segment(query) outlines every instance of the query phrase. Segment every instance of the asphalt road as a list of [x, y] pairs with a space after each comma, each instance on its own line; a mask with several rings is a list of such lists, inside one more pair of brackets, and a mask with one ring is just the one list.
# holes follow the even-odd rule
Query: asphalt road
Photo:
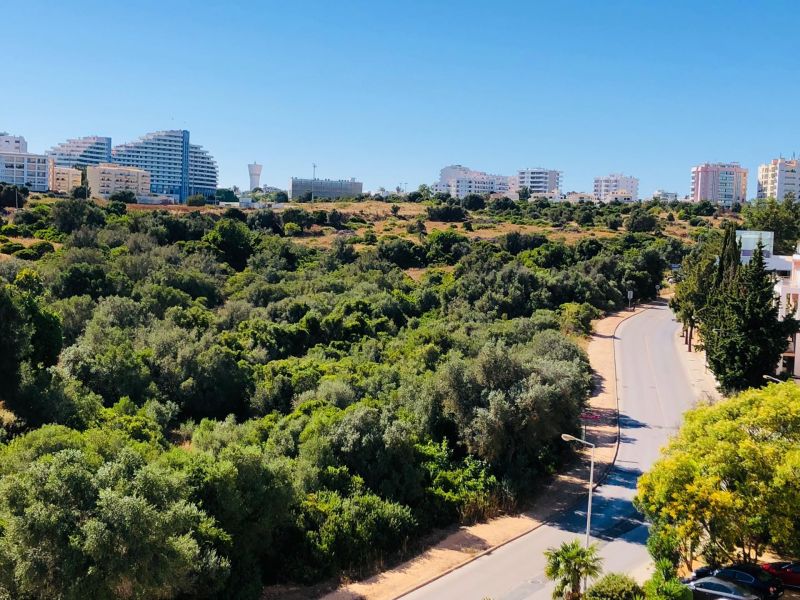
[[[602, 486], [594, 493], [591, 540], [599, 545], [605, 572], [643, 573], [650, 562], [645, 546], [647, 529], [632, 504], [638, 477], [657, 459], [659, 450], [680, 425], [683, 412], [692, 406], [695, 400], [674, 343], [679, 328], [667, 306], [656, 306], [623, 322], [617, 329], [615, 343], [621, 433], [619, 450], [615, 466]], [[496, 600], [551, 599], [553, 585], [544, 578], [544, 550], [576, 537], [585, 539], [586, 503], [585, 499], [572, 511], [568, 511], [555, 521], [528, 534], [403, 597], [407, 600], [480, 600], [487, 597]]]

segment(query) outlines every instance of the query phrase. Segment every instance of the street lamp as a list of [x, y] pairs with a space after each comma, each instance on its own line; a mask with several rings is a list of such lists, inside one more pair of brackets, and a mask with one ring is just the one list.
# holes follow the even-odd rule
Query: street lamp
[[560, 438], [566, 442], [577, 442], [582, 444], [591, 448], [590, 476], [589, 481], [588, 507], [587, 512], [586, 534], [585, 547], [588, 548], [590, 541], [590, 534], [592, 507], [593, 480], [594, 464], [595, 445], [585, 440], [581, 439], [569, 434], [563, 433]]

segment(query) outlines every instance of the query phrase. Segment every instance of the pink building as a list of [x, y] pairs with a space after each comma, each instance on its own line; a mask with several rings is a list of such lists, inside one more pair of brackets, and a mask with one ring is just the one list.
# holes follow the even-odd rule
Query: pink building
[[747, 199], [747, 169], [735, 163], [706, 163], [693, 167], [691, 171], [692, 175], [691, 190], [690, 196], [692, 201], [697, 202], [705, 200], [718, 204], [726, 208], [731, 208], [735, 203], [744, 204]]

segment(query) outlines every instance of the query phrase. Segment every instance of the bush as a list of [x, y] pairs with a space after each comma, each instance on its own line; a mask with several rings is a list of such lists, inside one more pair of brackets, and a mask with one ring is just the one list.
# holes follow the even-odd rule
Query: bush
[[591, 321], [600, 317], [600, 311], [588, 303], [581, 303], [571, 302], [560, 305], [560, 313], [562, 320], [562, 329], [566, 332], [581, 335], [589, 335], [591, 332]]
[[462, 221], [466, 219], [467, 215], [466, 211], [459, 206], [446, 205], [430, 207], [427, 209], [428, 217], [431, 221], [447, 222]]
[[25, 249], [24, 245], [18, 242], [6, 242], [0, 246], [0, 253], [5, 254], [15, 254], [15, 253]]
[[637, 600], [642, 597], [643, 591], [636, 581], [627, 575], [615, 573], [609, 573], [604, 576], [593, 584], [587, 591], [585, 596], [586, 600]]
[[283, 227], [285, 235], [292, 237], [301, 235], [303, 229], [299, 225], [293, 222], [288, 222]]
[[188, 197], [186, 201], [186, 205], [194, 207], [204, 206], [207, 204], [207, 200], [204, 195], [199, 194], [195, 194]]

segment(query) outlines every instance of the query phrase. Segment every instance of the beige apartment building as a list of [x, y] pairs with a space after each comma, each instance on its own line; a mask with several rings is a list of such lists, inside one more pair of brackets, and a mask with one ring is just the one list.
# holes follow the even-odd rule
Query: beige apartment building
[[57, 166], [51, 159], [50, 164], [50, 189], [55, 192], [70, 193], [76, 187], [81, 186], [81, 170], [69, 167]]
[[132, 192], [138, 196], [146, 196], [150, 194], [151, 180], [150, 173], [142, 169], [107, 163], [87, 167], [87, 181], [93, 196], [100, 197], [106, 199], [115, 192], [127, 190]]

